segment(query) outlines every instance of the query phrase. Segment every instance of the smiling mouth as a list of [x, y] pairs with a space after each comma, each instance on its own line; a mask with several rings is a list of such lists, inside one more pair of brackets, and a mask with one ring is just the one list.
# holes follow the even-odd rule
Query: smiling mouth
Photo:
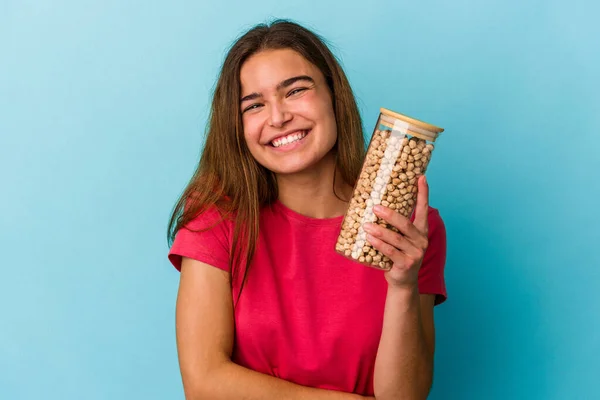
[[276, 139], [271, 142], [271, 146], [278, 148], [292, 144], [302, 139], [307, 136], [310, 130], [303, 130], [296, 133], [295, 133], [282, 137]]

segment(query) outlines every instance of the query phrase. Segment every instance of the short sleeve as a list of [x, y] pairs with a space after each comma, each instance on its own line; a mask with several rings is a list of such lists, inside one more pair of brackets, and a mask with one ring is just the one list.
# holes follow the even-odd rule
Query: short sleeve
[[429, 244], [424, 257], [419, 273], [419, 291], [423, 294], [432, 294], [436, 295], [435, 304], [437, 305], [442, 303], [447, 299], [447, 295], [444, 272], [446, 261], [446, 250], [447, 246], [446, 239], [446, 231], [444, 223], [437, 209], [430, 207], [428, 212], [429, 234]]
[[183, 257], [194, 259], [210, 265], [229, 272], [230, 245], [230, 235], [231, 221], [224, 220], [215, 206], [200, 214], [177, 232], [173, 243], [168, 254], [168, 259], [177, 270], [180, 271]]

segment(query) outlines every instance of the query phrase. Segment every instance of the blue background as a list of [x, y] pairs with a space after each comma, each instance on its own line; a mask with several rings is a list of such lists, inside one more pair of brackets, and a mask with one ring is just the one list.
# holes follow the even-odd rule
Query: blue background
[[600, 354], [598, 212], [600, 157], [600, 61], [598, 3], [578, 1], [379, 1], [350, 3], [302, 0], [292, 4], [271, 0], [250, 2], [146, 1], [0, 1], [0, 241], [0, 399], [183, 399], [175, 348], [174, 307], [179, 274], [167, 262], [166, 226], [173, 205], [195, 168], [203, 142], [211, 90], [227, 47], [244, 29], [274, 17], [292, 18], [319, 32], [332, 42], [357, 94], [367, 131], [372, 129], [381, 106], [445, 127], [429, 170], [432, 205], [440, 210], [448, 229], [447, 303], [436, 309], [437, 353], [432, 399], [599, 399]]

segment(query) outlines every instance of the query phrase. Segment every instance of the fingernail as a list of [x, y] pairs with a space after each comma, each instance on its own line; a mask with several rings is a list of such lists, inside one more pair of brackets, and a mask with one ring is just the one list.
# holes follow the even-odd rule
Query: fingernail
[[376, 205], [373, 207], [373, 211], [376, 213], [382, 213], [384, 210], [382, 206], [380, 205]]

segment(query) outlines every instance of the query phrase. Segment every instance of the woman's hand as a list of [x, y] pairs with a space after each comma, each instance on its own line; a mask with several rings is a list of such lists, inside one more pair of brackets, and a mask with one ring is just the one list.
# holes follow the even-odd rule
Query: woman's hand
[[414, 223], [399, 213], [386, 207], [380, 206], [373, 207], [375, 214], [399, 230], [400, 234], [373, 223], [366, 224], [364, 228], [367, 233], [367, 239], [374, 248], [390, 258], [393, 264], [392, 268], [384, 274], [388, 283], [391, 287], [405, 287], [416, 288], [418, 283], [418, 273], [426, 250], [428, 246], [428, 186], [425, 176], [420, 176], [418, 183], [418, 192]]

